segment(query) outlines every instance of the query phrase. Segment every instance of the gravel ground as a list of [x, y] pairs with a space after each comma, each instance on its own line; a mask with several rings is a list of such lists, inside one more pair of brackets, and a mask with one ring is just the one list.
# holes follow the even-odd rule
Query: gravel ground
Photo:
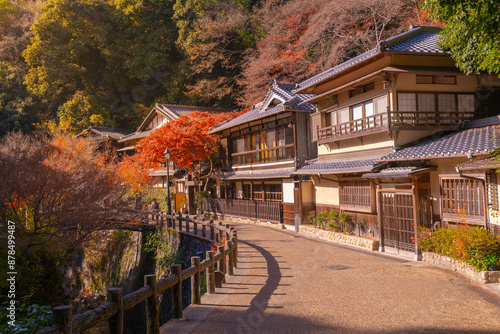
[[185, 321], [174, 323], [162, 329], [162, 333], [184, 332], [197, 333], [445, 333], [500, 333], [500, 294], [453, 272], [426, 264], [317, 240], [299, 235], [295, 232], [254, 225], [232, 223], [238, 230], [240, 257], [240, 268], [226, 286], [232, 288], [232, 292], [226, 295], [222, 293], [204, 297], [203, 305], [189, 307], [194, 313], [185, 312]]

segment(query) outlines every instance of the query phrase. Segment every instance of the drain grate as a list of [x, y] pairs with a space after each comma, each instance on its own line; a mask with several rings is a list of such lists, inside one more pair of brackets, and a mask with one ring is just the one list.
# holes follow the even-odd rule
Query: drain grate
[[349, 266], [339, 265], [327, 265], [322, 267], [328, 270], [341, 270], [350, 269], [350, 267]]

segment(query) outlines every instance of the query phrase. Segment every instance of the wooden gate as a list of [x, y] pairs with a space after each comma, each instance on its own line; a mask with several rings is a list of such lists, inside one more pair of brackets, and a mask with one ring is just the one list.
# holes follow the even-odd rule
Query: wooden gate
[[384, 245], [395, 248], [399, 250], [411, 251], [411, 252], [415, 251], [415, 244], [413, 240], [414, 234], [413, 200], [412, 195], [408, 193], [385, 192], [381, 194], [382, 198], [382, 220], [384, 236]]

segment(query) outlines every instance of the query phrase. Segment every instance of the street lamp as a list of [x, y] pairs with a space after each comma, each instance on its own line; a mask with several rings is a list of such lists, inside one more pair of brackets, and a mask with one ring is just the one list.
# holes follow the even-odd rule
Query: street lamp
[[171, 215], [171, 208], [170, 193], [169, 184], [170, 180], [169, 179], [169, 168], [170, 152], [168, 148], [164, 151], [165, 160], [166, 158], [167, 176], [167, 214], [170, 215]]

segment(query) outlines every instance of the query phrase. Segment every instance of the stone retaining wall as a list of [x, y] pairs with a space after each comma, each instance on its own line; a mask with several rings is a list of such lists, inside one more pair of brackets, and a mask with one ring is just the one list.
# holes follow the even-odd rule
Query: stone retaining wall
[[474, 267], [465, 263], [462, 263], [449, 257], [430, 252], [424, 252], [422, 257], [422, 261], [428, 263], [441, 267], [449, 268], [469, 278], [474, 281], [485, 284], [492, 283], [500, 283], [500, 271], [483, 271], [477, 272]]
[[299, 232], [308, 235], [324, 240], [331, 241], [339, 243], [361, 247], [374, 251], [378, 250], [379, 246], [379, 240], [369, 239], [352, 235], [319, 229], [305, 225], [299, 225]]

